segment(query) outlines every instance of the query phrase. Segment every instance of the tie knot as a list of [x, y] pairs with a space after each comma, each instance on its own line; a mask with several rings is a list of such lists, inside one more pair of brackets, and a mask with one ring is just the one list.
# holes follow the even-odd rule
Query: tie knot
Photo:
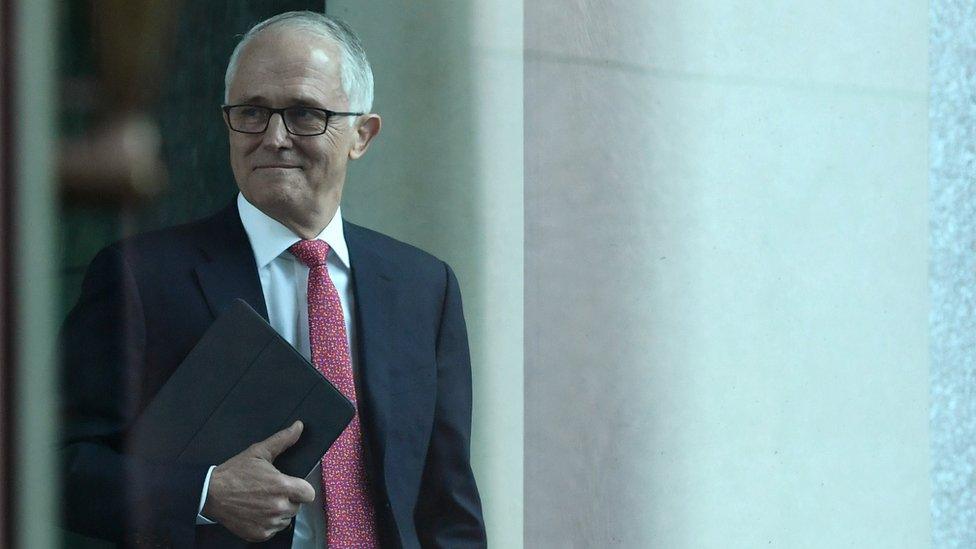
[[329, 245], [325, 242], [321, 240], [302, 240], [289, 247], [289, 251], [308, 267], [311, 268], [318, 266], [324, 266], [330, 249]]

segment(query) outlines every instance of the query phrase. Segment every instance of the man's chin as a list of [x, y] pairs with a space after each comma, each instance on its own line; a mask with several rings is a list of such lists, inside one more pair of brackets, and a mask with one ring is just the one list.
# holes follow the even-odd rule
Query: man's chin
[[253, 172], [248, 179], [248, 186], [254, 196], [261, 196], [278, 197], [272, 199], [279, 200], [288, 196], [301, 195], [306, 183], [300, 170], [263, 170]]
[[266, 213], [270, 210], [278, 210], [283, 206], [302, 202], [304, 194], [301, 184], [288, 178], [279, 178], [257, 179], [253, 178], [249, 181], [248, 192], [244, 192], [245, 198], [254, 205]]

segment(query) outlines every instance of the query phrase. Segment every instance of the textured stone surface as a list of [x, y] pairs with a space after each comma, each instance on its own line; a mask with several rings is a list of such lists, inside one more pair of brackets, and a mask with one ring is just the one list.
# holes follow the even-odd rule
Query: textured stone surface
[[933, 544], [937, 549], [976, 547], [976, 367], [976, 196], [973, 186], [974, 166], [976, 162], [976, 7], [971, 1], [935, 0], [931, 4], [930, 65], [930, 148], [931, 220], [931, 392], [932, 514]]
[[767, 2], [526, 1], [525, 130], [526, 375], [525, 464], [526, 547], [804, 548], [873, 547], [917, 549], [929, 542], [928, 364], [927, 3]]

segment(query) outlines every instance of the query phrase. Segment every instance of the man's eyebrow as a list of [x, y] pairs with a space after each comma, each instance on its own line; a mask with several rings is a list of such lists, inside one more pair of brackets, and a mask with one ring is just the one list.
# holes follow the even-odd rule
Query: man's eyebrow
[[[298, 96], [289, 99], [287, 105], [278, 105], [278, 107], [300, 106], [320, 108], [324, 108], [319, 101], [308, 96]], [[273, 106], [264, 96], [258, 95], [248, 96], [241, 99], [241, 104], [249, 104], [265, 106]]]
[[321, 101], [308, 96], [299, 96], [292, 98], [292, 105], [294, 105], [310, 107], [323, 108]]
[[239, 104], [255, 104], [257, 105], [262, 104], [266, 104], [266, 99], [262, 96], [259, 95], [255, 96], [247, 96], [241, 99]]

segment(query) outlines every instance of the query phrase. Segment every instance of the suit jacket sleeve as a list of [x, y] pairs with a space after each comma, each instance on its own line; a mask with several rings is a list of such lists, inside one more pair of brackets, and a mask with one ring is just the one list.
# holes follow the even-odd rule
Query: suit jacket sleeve
[[480, 498], [470, 464], [470, 443], [472, 402], [471, 371], [467, 337], [458, 282], [452, 270], [445, 264], [445, 289], [436, 350], [437, 374], [437, 396], [433, 429], [424, 470], [416, 515], [417, 532], [423, 547], [485, 547], [486, 543]]
[[126, 434], [137, 414], [152, 395], [141, 395], [147, 359], [145, 349], [146, 324], [136, 280], [119, 245], [101, 251], [89, 266], [78, 302], [65, 321], [61, 332], [63, 425], [61, 458], [65, 491], [62, 510], [66, 527], [84, 534], [123, 543], [141, 543], [191, 546], [200, 492], [208, 468], [144, 461], [126, 453]]

